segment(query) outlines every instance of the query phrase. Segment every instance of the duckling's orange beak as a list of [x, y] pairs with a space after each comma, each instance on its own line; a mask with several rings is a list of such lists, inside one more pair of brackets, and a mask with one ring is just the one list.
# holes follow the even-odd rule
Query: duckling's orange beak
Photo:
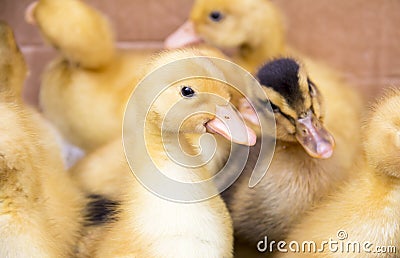
[[299, 142], [311, 157], [322, 159], [326, 159], [331, 157], [335, 146], [335, 142], [333, 137], [323, 126], [319, 120], [315, 116], [315, 115], [310, 112], [306, 117], [298, 119], [296, 122], [296, 137]]
[[230, 105], [224, 106], [216, 106], [216, 117], [208, 122], [207, 122], [206, 126], [207, 132], [220, 134], [220, 135], [233, 142], [244, 145], [251, 146], [255, 145], [256, 141], [256, 135], [254, 131], [250, 128], [246, 126], [242, 118], [238, 114]]
[[179, 28], [169, 36], [167, 38], [164, 42], [164, 47], [167, 49], [175, 49], [202, 42], [202, 39], [196, 34], [193, 23], [191, 21], [187, 21]]

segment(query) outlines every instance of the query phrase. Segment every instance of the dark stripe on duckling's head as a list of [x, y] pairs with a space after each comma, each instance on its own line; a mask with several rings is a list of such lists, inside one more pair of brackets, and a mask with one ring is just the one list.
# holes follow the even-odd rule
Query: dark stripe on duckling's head
[[257, 76], [260, 82], [263, 86], [271, 88], [285, 98], [286, 102], [290, 105], [295, 105], [299, 101], [303, 101], [303, 97], [299, 85], [299, 76], [300, 66], [295, 60], [288, 58], [281, 58], [270, 62], [265, 65], [258, 71]]
[[115, 221], [117, 218], [118, 213], [118, 209], [120, 205], [119, 202], [107, 199], [103, 196], [96, 194], [88, 196], [88, 202], [86, 206], [85, 217], [85, 226], [95, 226], [104, 224]]
[[316, 86], [310, 80], [303, 65], [292, 59], [288, 58], [281, 58], [268, 63], [261, 68], [258, 73], [258, 78], [269, 98], [275, 116], [277, 129], [277, 139], [284, 141], [297, 141], [311, 157], [325, 159], [331, 157], [335, 144], [333, 137], [323, 125], [322, 103], [322, 99]]

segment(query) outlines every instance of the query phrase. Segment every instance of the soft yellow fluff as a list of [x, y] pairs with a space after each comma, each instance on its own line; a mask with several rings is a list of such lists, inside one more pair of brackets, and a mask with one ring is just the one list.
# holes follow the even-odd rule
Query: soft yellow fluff
[[114, 138], [121, 133], [123, 112], [127, 100], [137, 81], [136, 77], [141, 76], [141, 70], [154, 50], [143, 50], [129, 51], [116, 49], [112, 30], [106, 18], [95, 10], [78, 0], [41, 0], [33, 9], [33, 17], [46, 41], [57, 49], [60, 56], [48, 66], [43, 76], [40, 94], [40, 104], [46, 117], [50, 119], [69, 141], [87, 151], [93, 150]]
[[[100, 193], [122, 201], [117, 220], [102, 228], [88, 228], [86, 237], [82, 241], [81, 256], [86, 257], [232, 257], [233, 234], [230, 216], [222, 200], [218, 195], [202, 202], [188, 203], [184, 204], [166, 200], [157, 196], [145, 188], [133, 175], [125, 159], [121, 139], [118, 139], [88, 156], [79, 163], [73, 171], [75, 177], [87, 191]], [[175, 163], [167, 155], [162, 145], [161, 132], [165, 136], [164, 140], [169, 140], [173, 124], [180, 123], [171, 117], [161, 130], [161, 120], [171, 106], [182, 99], [180, 92], [182, 85], [190, 86], [200, 95], [192, 99], [185, 99], [185, 110], [189, 110], [193, 115], [201, 105], [216, 105], [207, 97], [201, 96], [201, 93], [212, 93], [229, 102], [230, 96], [227, 86], [219, 82], [200, 78], [181, 81], [172, 85], [161, 94], [153, 104], [147, 117], [145, 135], [147, 150], [156, 165], [162, 172], [175, 179], [192, 182], [210, 177], [208, 171], [203, 168], [191, 170]], [[180, 129], [179, 134], [182, 138], [181, 146], [187, 153], [194, 154], [197, 150], [189, 141], [193, 134], [202, 134], [206, 132], [205, 125], [210, 119], [214, 119], [214, 115], [206, 113], [192, 116], [185, 121]], [[166, 52], [157, 57], [147, 69], [151, 70], [171, 61], [201, 55], [195, 50], [178, 51]], [[210, 71], [218, 72], [211, 61], [204, 61], [182, 69], [190, 69], [199, 66]], [[145, 164], [140, 157], [135, 157], [136, 167], [148, 168], [150, 164]], [[105, 185], [102, 188], [101, 184], [115, 184], [118, 188], [118, 195]], [[128, 136], [123, 143], [136, 145]], [[141, 103], [134, 103], [136, 110], [143, 108]], [[195, 69], [192, 74], [197, 75]]]
[[[353, 243], [358, 242], [361, 246], [361, 253], [354, 253], [351, 248], [349, 253], [331, 253], [327, 246], [324, 252], [313, 254], [307, 253], [303, 254], [287, 253], [277, 257], [346, 257], [350, 258], [373, 257], [397, 257], [400, 249], [400, 152], [400, 117], [399, 113], [400, 105], [400, 90], [390, 90], [374, 107], [367, 119], [367, 124], [364, 129], [364, 144], [365, 154], [364, 161], [353, 166], [353, 173], [358, 175], [337, 192], [333, 193], [328, 199], [319, 205], [305, 217], [287, 238], [288, 243], [293, 240], [300, 241], [314, 241], [320, 248], [322, 241], [338, 240], [337, 232], [345, 230], [348, 237], [339, 243]], [[375, 252], [377, 247], [396, 247], [396, 253], [367, 253], [363, 251], [365, 241], [371, 243], [370, 250]]]
[[12, 92], [16, 98], [20, 98], [22, 95], [22, 89], [27, 73], [27, 68], [23, 57], [15, 41], [13, 33], [11, 29], [7, 24], [0, 20], [0, 36], [1, 40], [0, 51], [0, 70], [2, 71], [0, 75], [0, 82], [2, 86], [1, 91], [7, 90], [5, 86], [9, 89], [11, 89], [10, 93]]
[[1, 52], [6, 58], [0, 68], [0, 89], [0, 114], [2, 121], [0, 128], [0, 250], [0, 257], [72, 257], [80, 233], [82, 200], [79, 191], [72, 182], [64, 168], [58, 144], [48, 124], [37, 112], [23, 104], [19, 94], [25, 75], [25, 63], [14, 41], [11, 30], [4, 24], [0, 24], [0, 46]]

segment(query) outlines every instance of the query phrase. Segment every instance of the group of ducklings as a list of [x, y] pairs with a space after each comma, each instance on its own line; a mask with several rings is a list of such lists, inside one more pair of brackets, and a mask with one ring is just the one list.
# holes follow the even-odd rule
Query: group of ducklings
[[[275, 257], [400, 257], [395, 253], [333, 253], [328, 249], [314, 253], [287, 252], [258, 253], [257, 244], [266, 237], [271, 241], [314, 241], [318, 244], [335, 237], [340, 230], [345, 230], [350, 241], [369, 241], [375, 245], [400, 247], [400, 89], [389, 90], [367, 113], [359, 96], [331, 69], [300, 54], [286, 45], [281, 14], [269, 0], [196, 0], [189, 20], [165, 41], [166, 50], [153, 55], [152, 51], [124, 51], [116, 49], [112, 29], [105, 16], [78, 0], [40, 0], [28, 8], [27, 17], [40, 31], [45, 41], [57, 49], [59, 57], [48, 66], [42, 77], [40, 100], [43, 116], [22, 102], [21, 93], [27, 69], [10, 28], [5, 23], [0, 23], [0, 112], [2, 116], [0, 166], [0, 257], [263, 257], [267, 255]], [[179, 203], [164, 199], [147, 190], [133, 175], [126, 159], [121, 134], [123, 116], [128, 99], [138, 83], [150, 72], [173, 61], [200, 56], [208, 60], [191, 66], [194, 76], [199, 70], [223, 72], [209, 56], [232, 60], [256, 76], [267, 96], [276, 120], [276, 144], [274, 156], [266, 174], [254, 188], [247, 187], [257, 157], [252, 153], [259, 147], [260, 132], [252, 130], [259, 122], [253, 107], [224, 83], [213, 80], [191, 79], [172, 84], [158, 98], [149, 111], [145, 134], [149, 154], [160, 169], [176, 179], [196, 181], [207, 178], [228, 159], [230, 147], [225, 138], [246, 145], [252, 145], [247, 164], [238, 180], [225, 192], [201, 202]], [[200, 114], [187, 119], [178, 133], [182, 138], [181, 146], [188, 153], [197, 153], [199, 147], [193, 142], [206, 133], [213, 133], [220, 145], [216, 155], [219, 161], [194, 172], [171, 161], [162, 145], [162, 134], [171, 129], [161, 121], [171, 104], [185, 99], [185, 109], [195, 113], [201, 105], [216, 110], [217, 104], [197, 93], [211, 93], [234, 105], [247, 122], [245, 140], [240, 141], [229, 135], [220, 120], [214, 114]], [[65, 139], [85, 151], [86, 155], [67, 172], [62, 158], [57, 130]], [[361, 116], [365, 117], [365, 125], [360, 124]], [[139, 110], [142, 103], [133, 103]], [[146, 168], [147, 164], [143, 162], [137, 165]]]

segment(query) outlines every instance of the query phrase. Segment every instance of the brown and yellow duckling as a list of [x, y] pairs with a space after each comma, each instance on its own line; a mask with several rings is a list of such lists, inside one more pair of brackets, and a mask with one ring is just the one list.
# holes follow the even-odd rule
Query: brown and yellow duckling
[[[276, 149], [270, 166], [263, 179], [253, 188], [248, 187], [249, 179], [258, 154], [250, 155], [248, 166], [240, 178], [224, 195], [234, 223], [235, 234], [238, 241], [250, 245], [256, 250], [256, 244], [266, 236], [271, 240], [282, 240], [311, 207], [322, 199], [328, 193], [346, 180], [352, 172], [350, 168], [356, 157], [359, 142], [357, 125], [358, 113], [351, 109], [337, 108], [341, 105], [345, 107], [347, 89], [326, 84], [314, 84], [314, 78], [309, 76], [304, 65], [290, 57], [272, 61], [263, 66], [258, 72], [257, 76], [269, 98], [276, 120]], [[239, 109], [244, 117], [251, 121], [257, 121], [255, 114], [246, 101]]]
[[[389, 90], [385, 95], [372, 109], [363, 132], [364, 154], [364, 160], [352, 168], [354, 174], [358, 175], [310, 212], [293, 230], [287, 238], [287, 242], [294, 241], [301, 243], [305, 241], [313, 241], [320, 251], [314, 252], [292, 253], [288, 247], [289, 252], [278, 257], [337, 257], [356, 258], [367, 257], [382, 257], [393, 258], [398, 257], [400, 248], [400, 112], [400, 90]], [[327, 243], [321, 251], [324, 241], [331, 240], [339, 243], [334, 245], [332, 250], [337, 247], [337, 252], [331, 252]]]

